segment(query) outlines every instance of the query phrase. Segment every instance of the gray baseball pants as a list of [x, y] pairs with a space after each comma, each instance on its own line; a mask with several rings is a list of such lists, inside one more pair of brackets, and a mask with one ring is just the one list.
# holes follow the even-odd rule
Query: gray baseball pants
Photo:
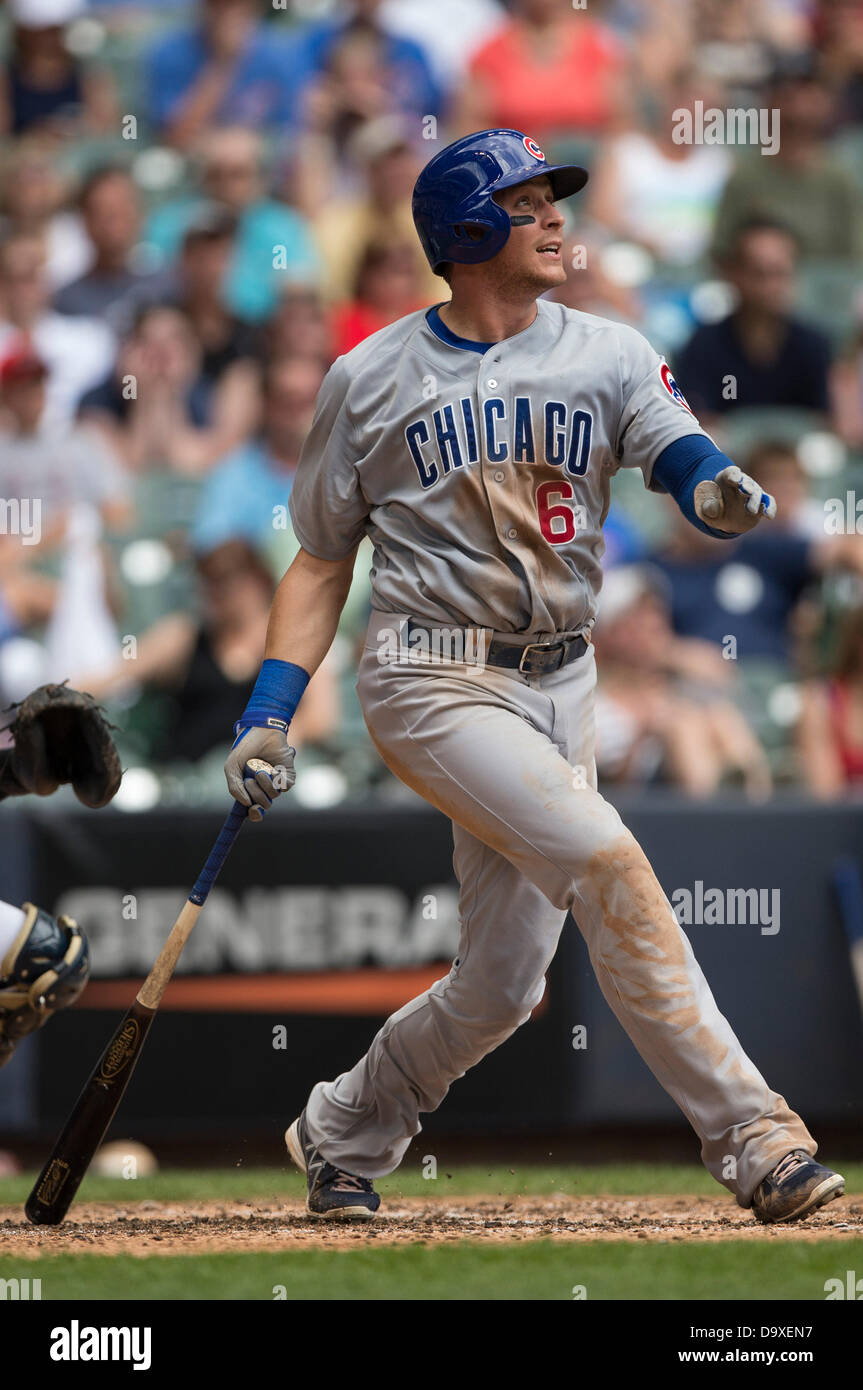
[[353, 1069], [313, 1088], [306, 1110], [310, 1136], [330, 1163], [371, 1179], [393, 1172], [421, 1126], [419, 1116], [440, 1106], [451, 1084], [524, 1024], [544, 993], [544, 978], [569, 909], [582, 932], [602, 993], [647, 1065], [686, 1116], [701, 1141], [702, 1159], [712, 1175], [748, 1207], [757, 1184], [792, 1147], [814, 1154], [817, 1146], [802, 1121], [766, 1083], [720, 1012], [688, 942], [640, 846], [596, 789], [593, 706], [596, 671], [593, 650], [554, 674], [538, 677], [460, 662], [414, 664], [403, 657], [381, 662], [379, 634], [398, 622], [391, 614], [372, 613], [356, 686], [370, 734], [389, 770], [453, 821], [455, 872], [459, 883], [460, 941], [450, 972], [388, 1019]]

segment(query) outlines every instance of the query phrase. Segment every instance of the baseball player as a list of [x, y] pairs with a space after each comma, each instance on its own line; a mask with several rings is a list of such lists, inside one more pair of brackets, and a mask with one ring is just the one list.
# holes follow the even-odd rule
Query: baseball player
[[[583, 168], [549, 164], [535, 141], [517, 131], [496, 128], [460, 139], [433, 158], [417, 179], [413, 202], [415, 224], [430, 265], [451, 287], [451, 300], [404, 317], [336, 361], [324, 382], [292, 490], [289, 508], [301, 549], [276, 592], [263, 667], [225, 765], [229, 789], [256, 817], [295, 779], [288, 727], [304, 688], [331, 645], [362, 536], [373, 541], [372, 614], [356, 684], [366, 723], [387, 767], [452, 821], [460, 919], [459, 949], [449, 973], [389, 1018], [353, 1069], [317, 1085], [285, 1136], [290, 1156], [308, 1176], [308, 1210], [321, 1216], [370, 1217], [380, 1206], [373, 1180], [397, 1168], [425, 1113], [440, 1106], [451, 1084], [525, 1022], [538, 1003], [568, 910], [585, 938], [602, 992], [643, 1058], [695, 1128], [707, 1169], [764, 1223], [800, 1218], [843, 1192], [844, 1179], [813, 1160], [817, 1145], [801, 1119], [764, 1080], [719, 1011], [693, 953], [641, 848], [596, 787], [593, 745], [594, 652], [591, 643], [611, 479], [619, 468], [639, 468], [650, 490], [670, 492], [692, 524], [722, 540], [771, 521], [776, 505], [720, 451], [695, 419], [664, 361], [635, 330], [540, 298], [565, 280], [560, 202], [585, 186]], [[246, 765], [257, 757], [276, 769], [254, 775]]]
[[[0, 800], [30, 794], [49, 796], [62, 784], [71, 783], [79, 800], [92, 809], [106, 805], [117, 792], [122, 777], [119, 759], [109, 727], [91, 696], [64, 685], [39, 686], [17, 706], [9, 730], [13, 739], [10, 747], [0, 751]], [[89, 946], [83, 930], [69, 916], [54, 917], [30, 902], [20, 906], [0, 901], [0, 1068], [8, 1062], [21, 1038], [43, 1026], [55, 1012], [70, 1006], [79, 997], [89, 978]]]

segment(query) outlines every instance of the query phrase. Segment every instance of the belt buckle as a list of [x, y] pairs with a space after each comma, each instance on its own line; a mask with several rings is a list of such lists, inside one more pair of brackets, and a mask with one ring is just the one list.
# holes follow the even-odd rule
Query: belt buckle
[[559, 641], [555, 643], [534, 643], [528, 644], [523, 648], [519, 662], [518, 669], [519, 673], [526, 674], [542, 674], [527, 672], [524, 669], [524, 662], [527, 655], [533, 651], [537, 651], [548, 652], [554, 650], [561, 652], [561, 659], [553, 670], [559, 669], [561, 664], [566, 645], [564, 641]]

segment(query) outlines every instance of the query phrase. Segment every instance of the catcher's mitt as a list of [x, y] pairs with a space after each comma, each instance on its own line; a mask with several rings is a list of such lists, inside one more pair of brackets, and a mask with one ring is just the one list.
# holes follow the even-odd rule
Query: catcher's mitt
[[120, 785], [122, 770], [109, 725], [92, 696], [64, 685], [44, 685], [31, 692], [21, 703], [12, 706], [14, 717], [8, 728], [14, 739], [14, 748], [3, 755], [4, 765], [0, 774], [0, 796], [34, 794], [42, 796], [50, 795], [62, 784], [71, 783], [80, 802], [91, 808], [103, 807], [114, 797]]

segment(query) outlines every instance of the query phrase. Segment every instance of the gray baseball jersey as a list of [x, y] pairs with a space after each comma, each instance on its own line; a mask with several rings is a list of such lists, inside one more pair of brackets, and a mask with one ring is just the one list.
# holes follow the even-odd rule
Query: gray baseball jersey
[[467, 345], [419, 311], [380, 331], [334, 363], [320, 391], [314, 422], [301, 456], [290, 501], [293, 524], [301, 546], [317, 557], [336, 560], [348, 555], [366, 532], [373, 542], [372, 599], [376, 609], [426, 620], [543, 636], [577, 632], [593, 620], [601, 580], [602, 528], [608, 509], [611, 478], [619, 467], [640, 467], [649, 486], [654, 461], [666, 446], [683, 435], [703, 434], [663, 360], [636, 329], [541, 300], [535, 321], [520, 333], [491, 346]]

